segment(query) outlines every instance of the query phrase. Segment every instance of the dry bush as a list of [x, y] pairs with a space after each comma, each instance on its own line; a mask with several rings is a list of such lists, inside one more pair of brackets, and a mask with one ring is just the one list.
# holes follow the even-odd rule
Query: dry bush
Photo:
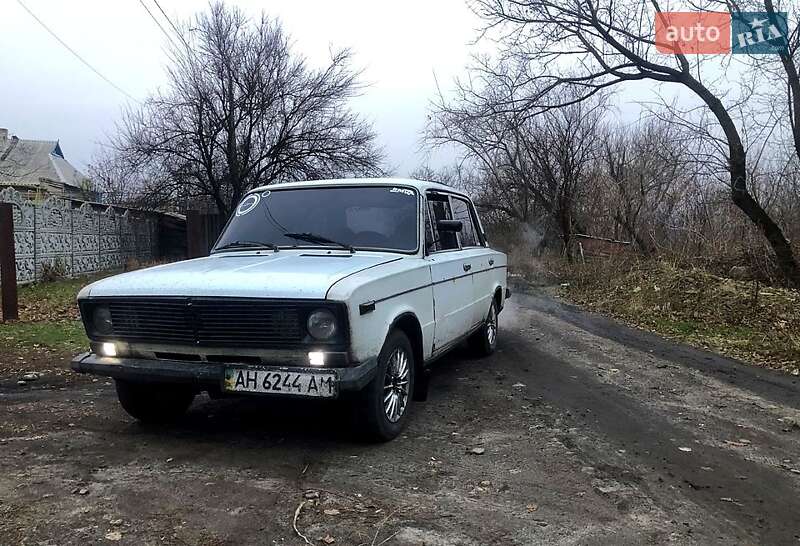
[[64, 279], [68, 273], [66, 264], [63, 259], [57, 257], [51, 262], [42, 262], [41, 267], [40, 282], [52, 282]]
[[800, 294], [797, 290], [763, 286], [759, 281], [741, 281], [714, 275], [699, 267], [688, 267], [664, 261], [634, 259], [628, 262], [599, 260], [573, 266], [564, 295], [576, 302], [641, 327], [762, 366], [779, 369], [794, 373], [800, 366]]
[[143, 267], [143, 263], [138, 259], [134, 257], [129, 257], [125, 262], [123, 269], [125, 271], [131, 271], [139, 269]]

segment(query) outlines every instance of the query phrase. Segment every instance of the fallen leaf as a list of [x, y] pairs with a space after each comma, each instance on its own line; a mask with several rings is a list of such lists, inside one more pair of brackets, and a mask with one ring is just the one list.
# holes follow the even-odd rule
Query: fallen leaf
[[528, 512], [531, 513], [537, 511], [539, 507], [538, 504], [532, 503], [526, 506]]
[[110, 532], [105, 535], [105, 539], [111, 541], [119, 541], [123, 538], [121, 532], [117, 531], [113, 531], [111, 532]]
[[687, 452], [692, 452], [692, 448], [686, 447], [680, 447], [678, 448], [680, 451]]
[[337, 509], [326, 509], [322, 512], [324, 512], [324, 514], [332, 516], [339, 515], [340, 513], [341, 512]]
[[477, 455], [481, 455], [485, 453], [485, 449], [481, 447], [475, 447], [470, 450], [469, 453]]
[[320, 540], [326, 544], [332, 544], [336, 542], [335, 538], [330, 535], [326, 535], [326, 536], [320, 539]]
[[734, 441], [729, 440], [725, 440], [724, 443], [735, 447], [746, 447], [751, 442]]

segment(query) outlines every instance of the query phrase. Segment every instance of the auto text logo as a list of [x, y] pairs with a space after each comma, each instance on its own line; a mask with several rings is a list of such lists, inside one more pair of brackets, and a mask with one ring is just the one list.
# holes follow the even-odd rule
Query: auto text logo
[[733, 14], [726, 12], [662, 12], [656, 14], [655, 27], [656, 51], [667, 54], [779, 54], [788, 52], [788, 17], [786, 12], [738, 12]]

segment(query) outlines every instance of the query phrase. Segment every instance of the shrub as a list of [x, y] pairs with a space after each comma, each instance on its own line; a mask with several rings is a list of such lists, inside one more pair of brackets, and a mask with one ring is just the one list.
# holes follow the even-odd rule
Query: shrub
[[51, 262], [41, 262], [41, 271], [40, 280], [43, 282], [51, 282], [63, 279], [67, 276], [68, 270], [65, 262], [62, 258], [58, 257]]

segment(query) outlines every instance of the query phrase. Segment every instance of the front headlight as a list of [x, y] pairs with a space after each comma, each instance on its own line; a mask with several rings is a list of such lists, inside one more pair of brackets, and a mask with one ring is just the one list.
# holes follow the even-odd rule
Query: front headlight
[[96, 333], [103, 335], [109, 335], [113, 333], [113, 327], [111, 313], [109, 308], [105, 306], [98, 306], [94, 311], [92, 320]]
[[309, 316], [307, 322], [307, 329], [311, 336], [319, 340], [327, 340], [333, 337], [337, 331], [336, 319], [334, 315], [331, 311], [323, 309], [319, 309], [312, 312]]

